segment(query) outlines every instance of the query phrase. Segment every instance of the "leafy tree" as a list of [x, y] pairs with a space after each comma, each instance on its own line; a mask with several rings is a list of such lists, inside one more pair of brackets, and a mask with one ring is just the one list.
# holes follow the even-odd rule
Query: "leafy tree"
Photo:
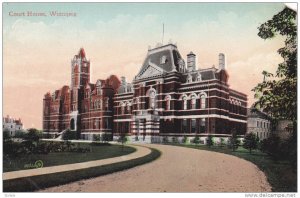
[[240, 141], [239, 140], [237, 137], [237, 132], [235, 128], [233, 130], [232, 128], [232, 133], [230, 138], [229, 136], [228, 143], [228, 148], [232, 149], [232, 151], [235, 151], [238, 147], [240, 145]]
[[258, 145], [258, 140], [255, 134], [253, 133], [249, 133], [245, 135], [244, 140], [243, 148], [248, 149], [251, 154], [252, 150], [257, 149]]
[[18, 130], [15, 132], [15, 136], [13, 137], [18, 138], [22, 138], [22, 140], [25, 136], [25, 133], [27, 133], [23, 130]]
[[3, 138], [4, 142], [5, 142], [11, 139], [10, 132], [8, 129], [4, 129], [3, 132]]
[[[263, 72], [264, 78], [263, 82], [258, 84], [253, 90], [255, 92], [255, 96], [258, 100], [255, 105], [269, 114], [276, 120], [283, 119], [287, 119], [293, 122], [292, 138], [290, 140], [289, 148], [291, 149], [289, 153], [290, 161], [296, 161], [297, 155], [296, 151], [297, 149], [297, 142], [295, 141], [297, 138], [297, 19], [297, 12], [285, 7], [282, 11], [275, 15], [269, 20], [258, 27], [259, 31], [258, 36], [264, 39], [269, 39], [273, 38], [278, 34], [285, 38], [284, 47], [280, 48], [278, 52], [284, 61], [278, 65], [277, 70], [275, 75], [266, 71]], [[268, 78], [272, 76], [272, 79]]]
[[24, 138], [26, 141], [37, 142], [38, 142], [41, 136], [41, 132], [38, 130], [34, 128], [30, 128], [29, 130], [28, 128], [28, 134], [27, 132], [24, 136]]

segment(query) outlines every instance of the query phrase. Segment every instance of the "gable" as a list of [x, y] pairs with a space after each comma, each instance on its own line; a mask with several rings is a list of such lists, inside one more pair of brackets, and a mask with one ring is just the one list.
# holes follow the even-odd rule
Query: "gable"
[[141, 71], [137, 77], [138, 79], [151, 77], [154, 76], [158, 76], [163, 74], [164, 72], [164, 70], [154, 64], [149, 60], [148, 65], [143, 71]]

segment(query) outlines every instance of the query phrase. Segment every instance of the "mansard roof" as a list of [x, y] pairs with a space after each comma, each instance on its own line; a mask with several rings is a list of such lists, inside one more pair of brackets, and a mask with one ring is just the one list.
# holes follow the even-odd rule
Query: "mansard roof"
[[[172, 44], [168, 44], [166, 45], [157, 47], [157, 48], [152, 49], [148, 50], [148, 53], [142, 66], [138, 75], [139, 76], [141, 72], [142, 72], [151, 64], [156, 66], [160, 68], [164, 71], [168, 72], [172, 71], [173, 67], [175, 67], [178, 71], [178, 63], [180, 59], [182, 59], [180, 54], [178, 51], [176, 46]], [[161, 63], [162, 56], [166, 58], [166, 62], [165, 63]]]
[[218, 71], [214, 68], [209, 68], [207, 69], [201, 69], [190, 72], [184, 74], [186, 78], [187, 77], [189, 73], [192, 77], [192, 78], [194, 82], [197, 78], [199, 72], [201, 75], [201, 79], [204, 80], [208, 80], [215, 79], [215, 72]]

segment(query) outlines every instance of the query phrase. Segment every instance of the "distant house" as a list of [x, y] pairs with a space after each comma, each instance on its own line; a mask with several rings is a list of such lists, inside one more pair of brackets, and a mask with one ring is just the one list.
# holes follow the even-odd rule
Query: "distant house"
[[9, 131], [10, 136], [15, 136], [16, 131], [24, 130], [23, 129], [23, 124], [20, 118], [19, 119], [15, 119], [11, 117], [8, 115], [5, 117], [3, 117], [3, 131], [7, 130], [8, 131]]
[[265, 139], [269, 137], [271, 132], [271, 124], [270, 117], [265, 113], [253, 107], [247, 109], [247, 133], [253, 133], [261, 140]]

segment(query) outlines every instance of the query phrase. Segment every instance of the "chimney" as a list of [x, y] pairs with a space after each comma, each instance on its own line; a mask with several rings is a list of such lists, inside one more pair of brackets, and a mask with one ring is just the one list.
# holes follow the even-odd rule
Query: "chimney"
[[226, 64], [226, 59], [224, 54], [223, 53], [219, 53], [219, 69], [224, 70], [225, 70]]
[[194, 71], [196, 68], [196, 55], [192, 52], [190, 52], [187, 56], [187, 70], [190, 71]]
[[123, 75], [121, 78], [121, 84], [124, 85], [126, 84], [126, 79]]

